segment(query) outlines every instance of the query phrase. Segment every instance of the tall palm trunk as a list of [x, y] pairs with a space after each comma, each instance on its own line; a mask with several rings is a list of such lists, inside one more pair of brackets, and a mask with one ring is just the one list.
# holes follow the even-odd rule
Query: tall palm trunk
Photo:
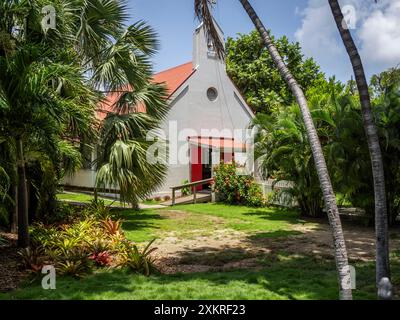
[[18, 231], [18, 186], [15, 184], [14, 183], [11, 187], [11, 197], [13, 200], [14, 201], [14, 205], [11, 210], [12, 210], [10, 216], [11, 219], [9, 220], [11, 221], [10, 228], [11, 233], [15, 233], [15, 235]]
[[364, 127], [366, 134], [371, 160], [374, 185], [375, 211], [376, 245], [376, 284], [378, 285], [382, 278], [390, 278], [389, 255], [387, 208], [385, 186], [384, 169], [381, 150], [378, 135], [371, 108], [371, 104], [369, 90], [362, 62], [356, 46], [350, 32], [346, 27], [340, 5], [337, 0], [329, 0], [330, 7], [343, 42], [345, 46], [353, 68], [360, 97]]
[[302, 114], [311, 148], [321, 187], [333, 236], [334, 244], [334, 254], [338, 271], [338, 275], [340, 294], [340, 298], [346, 300], [352, 299], [350, 272], [345, 242], [335, 196], [330, 179], [322, 149], [308, 106], [304, 93], [290, 72], [272, 41], [270, 36], [260, 19], [250, 4], [248, 0], [240, 0], [241, 3], [260, 34], [262, 39], [281, 75], [287, 83], [298, 103]]
[[25, 166], [25, 162], [23, 152], [23, 145], [22, 140], [19, 136], [17, 139], [16, 147], [18, 178], [18, 197], [17, 195], [18, 202], [17, 206], [18, 214], [18, 246], [22, 248], [29, 247], [29, 241], [28, 218], [28, 195], [26, 177]]

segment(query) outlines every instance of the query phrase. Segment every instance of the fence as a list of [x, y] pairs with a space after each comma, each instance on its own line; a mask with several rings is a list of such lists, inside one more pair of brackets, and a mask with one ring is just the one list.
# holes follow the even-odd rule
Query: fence
[[[288, 190], [292, 188], [294, 184], [292, 181], [287, 181], [283, 180], [278, 182], [272, 178], [267, 180], [261, 180], [257, 181], [261, 188], [263, 193], [263, 197], [270, 197], [275, 192], [279, 190], [283, 191]], [[296, 201], [293, 200], [288, 193], [282, 192], [276, 195], [272, 198], [271, 203], [277, 205], [289, 207], [292, 207], [297, 205]]]

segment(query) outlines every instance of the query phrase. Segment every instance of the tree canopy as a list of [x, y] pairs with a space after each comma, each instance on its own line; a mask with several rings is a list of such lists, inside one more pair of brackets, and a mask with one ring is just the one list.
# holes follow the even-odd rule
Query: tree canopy
[[[254, 31], [249, 34], [239, 34], [236, 39], [228, 38], [226, 46], [227, 72], [244, 95], [249, 106], [257, 113], [269, 113], [280, 104], [289, 105], [295, 101], [293, 96], [275, 66], [271, 57], [263, 44], [257, 31]], [[273, 40], [280, 54], [304, 91], [306, 91], [317, 82], [324, 78], [324, 74], [321, 72], [319, 67], [312, 58], [304, 58], [299, 43], [290, 42], [286, 36]]]

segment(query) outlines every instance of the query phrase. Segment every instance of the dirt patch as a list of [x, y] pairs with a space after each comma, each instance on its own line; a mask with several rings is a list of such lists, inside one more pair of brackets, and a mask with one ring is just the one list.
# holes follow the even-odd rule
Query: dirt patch
[[6, 240], [6, 244], [0, 246], [0, 292], [4, 292], [16, 289], [18, 285], [23, 279], [25, 277], [26, 273], [20, 270], [18, 266], [19, 262], [19, 257], [17, 252], [16, 243], [16, 235], [2, 232], [0, 230], [0, 236]]
[[[333, 258], [333, 249], [332, 236], [329, 225], [324, 223], [320, 223], [315, 228], [302, 228], [302, 235], [292, 236], [282, 239], [262, 239], [252, 242], [255, 246], [268, 247], [274, 250], [283, 250], [290, 253], [312, 254], [317, 256]], [[349, 259], [351, 261], [375, 261], [375, 231], [371, 228], [362, 227], [344, 223], [343, 227]], [[400, 249], [400, 239], [390, 239], [390, 246], [392, 251]], [[395, 229], [390, 232], [398, 233], [400, 230]]]
[[[158, 249], [156, 253], [158, 267], [165, 273], [222, 271], [234, 269], [257, 269], [261, 267], [258, 261], [260, 256], [283, 251], [295, 255], [312, 255], [323, 258], [333, 259], [333, 252], [332, 237], [329, 225], [324, 222], [309, 221], [311, 223], [294, 225], [292, 229], [300, 234], [281, 237], [267, 238], [259, 237], [230, 229], [216, 229], [211, 236], [201, 236], [190, 239], [182, 239], [172, 236], [157, 240], [155, 245]], [[350, 262], [361, 261], [375, 261], [375, 234], [373, 229], [345, 223], [343, 227]], [[400, 250], [400, 240], [397, 236], [390, 241], [391, 250]], [[390, 234], [399, 234], [400, 229], [391, 230]]]
[[171, 219], [175, 219], [179, 220], [180, 219], [184, 219], [190, 215], [186, 212], [177, 210], [164, 210], [166, 211], [162, 211], [161, 215], [164, 217], [170, 218]]

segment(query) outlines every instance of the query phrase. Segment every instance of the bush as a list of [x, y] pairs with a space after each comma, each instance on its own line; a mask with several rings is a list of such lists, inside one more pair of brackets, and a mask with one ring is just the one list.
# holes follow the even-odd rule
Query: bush
[[167, 201], [171, 200], [171, 197], [167, 195], [166, 196], [165, 195], [163, 199], [165, 200], [163, 201]]
[[8, 243], [0, 234], [0, 247], [7, 244]]
[[[182, 188], [181, 191], [182, 196], [186, 196], [191, 195], [192, 192], [190, 187], [184, 187], [186, 188]], [[187, 180], [185, 180], [180, 184], [185, 185], [183, 184], [187, 184], [190, 182]]]
[[217, 194], [218, 201], [224, 202], [230, 204], [238, 204], [257, 207], [265, 205], [265, 200], [263, 197], [262, 190], [255, 181], [253, 177], [241, 175], [237, 175], [236, 169], [237, 167], [235, 163], [229, 164], [222, 163], [214, 169], [215, 175], [213, 189]]
[[[36, 273], [40, 271], [45, 264], [51, 264], [55, 266], [59, 274], [80, 277], [92, 271], [94, 267], [106, 267], [127, 266], [132, 270], [146, 275], [155, 270], [150, 254], [156, 249], [150, 249], [151, 242], [143, 251], [139, 251], [136, 245], [126, 239], [121, 228], [122, 220], [114, 220], [116, 215], [111, 213], [102, 203], [93, 203], [86, 208], [70, 224], [60, 224], [46, 225], [42, 223], [35, 224], [30, 228], [31, 244], [31, 249], [21, 251], [23, 267]], [[102, 216], [107, 218], [101, 220]]]
[[70, 223], [79, 216], [79, 214], [78, 209], [66, 203], [58, 202], [57, 202], [55, 210], [50, 214], [48, 214], [44, 215], [42, 221], [46, 223], [47, 224], [55, 224]]
[[151, 248], [151, 246], [156, 239], [152, 239], [144, 249], [140, 251], [136, 245], [129, 242], [125, 242], [125, 251], [122, 256], [122, 260], [121, 265], [126, 266], [132, 271], [136, 273], [140, 273], [148, 276], [152, 273], [158, 271], [154, 263], [154, 259], [149, 255], [157, 249], [155, 248]]
[[96, 199], [98, 200], [92, 200], [88, 206], [86, 206], [82, 213], [83, 216], [89, 218], [93, 218], [97, 220], [101, 220], [114, 219], [118, 218], [118, 214], [114, 211], [113, 211], [105, 204], [104, 200], [100, 199]]

